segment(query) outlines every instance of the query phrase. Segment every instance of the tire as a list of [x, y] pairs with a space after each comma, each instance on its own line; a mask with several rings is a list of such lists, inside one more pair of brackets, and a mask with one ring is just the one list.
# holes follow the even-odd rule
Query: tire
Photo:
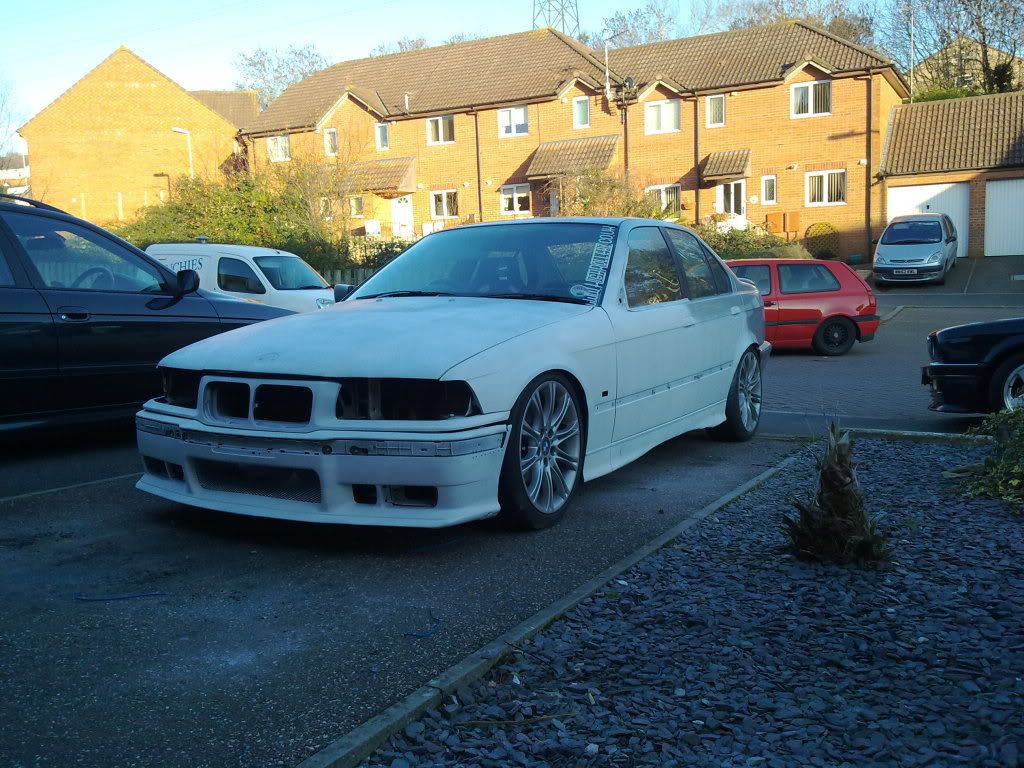
[[994, 412], [1006, 409], [1024, 408], [1024, 354], [1016, 354], [1006, 360], [993, 372], [989, 385], [989, 403]]
[[840, 356], [846, 354], [853, 346], [856, 340], [856, 330], [852, 322], [847, 317], [835, 317], [824, 321], [815, 332], [812, 342], [813, 349], [819, 354], [825, 356]]
[[563, 374], [551, 373], [538, 376], [522, 392], [511, 412], [511, 429], [499, 481], [499, 499], [502, 517], [517, 528], [532, 530], [547, 528], [561, 520], [577, 492], [582, 480], [583, 463], [586, 451], [586, 434], [582, 401], [572, 383]]
[[753, 349], [747, 349], [741, 357], [731, 384], [726, 405], [726, 421], [708, 431], [715, 439], [732, 442], [744, 442], [750, 440], [756, 432], [760, 421], [763, 394], [760, 357]]

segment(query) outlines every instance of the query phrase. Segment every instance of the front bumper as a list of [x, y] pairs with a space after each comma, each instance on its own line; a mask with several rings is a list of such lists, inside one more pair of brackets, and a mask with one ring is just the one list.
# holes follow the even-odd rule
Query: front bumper
[[922, 368], [921, 383], [930, 388], [931, 397], [930, 410], [947, 413], [985, 413], [990, 411], [987, 395], [989, 372], [984, 366], [973, 364], [957, 364], [933, 362]]
[[[876, 283], [925, 283], [941, 280], [944, 275], [944, 269], [942, 264], [935, 265], [915, 265], [904, 267], [874, 266], [872, 270], [873, 277]], [[907, 270], [909, 269], [915, 270], [916, 274], [896, 274], [896, 270]]]
[[137, 440], [146, 470], [136, 488], [175, 502], [223, 512], [302, 521], [366, 525], [442, 527], [491, 516], [499, 510], [497, 491], [508, 427], [505, 422], [456, 432], [416, 433], [317, 432], [310, 434], [228, 429], [144, 409], [137, 417]]

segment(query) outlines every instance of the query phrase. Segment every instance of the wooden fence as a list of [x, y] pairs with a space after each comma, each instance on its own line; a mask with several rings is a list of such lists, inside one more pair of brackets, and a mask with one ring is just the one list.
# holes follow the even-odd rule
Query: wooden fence
[[342, 284], [359, 285], [373, 275], [376, 270], [369, 268], [353, 268], [330, 270], [324, 270], [323, 276], [331, 285]]

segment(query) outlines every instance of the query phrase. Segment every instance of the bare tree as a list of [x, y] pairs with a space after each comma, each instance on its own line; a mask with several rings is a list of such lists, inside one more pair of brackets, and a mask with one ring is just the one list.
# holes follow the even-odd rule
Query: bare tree
[[11, 83], [4, 81], [0, 81], [0, 155], [4, 155], [12, 148], [14, 140], [14, 133], [17, 127], [17, 119], [15, 105]]
[[290, 46], [283, 51], [273, 48], [259, 47], [249, 53], [241, 53], [236, 57], [235, 64], [237, 75], [235, 87], [241, 89], [250, 89], [258, 91], [261, 110], [265, 109], [289, 86], [328, 66], [324, 56], [311, 44], [302, 46]]
[[443, 41], [444, 46], [445, 45], [464, 42], [481, 39], [481, 35], [470, 32], [454, 33]]
[[602, 47], [606, 42], [617, 47], [623, 47], [665, 40], [680, 36], [683, 32], [678, 13], [678, 4], [668, 0], [648, 0], [642, 5], [630, 11], [618, 11], [603, 19], [603, 25], [600, 31], [580, 34], [582, 41], [594, 48]]
[[870, 46], [873, 42], [872, 10], [863, 2], [846, 2], [842, 0], [746, 0], [736, 3], [722, 4], [719, 18], [726, 28], [735, 29], [790, 19], [801, 19], [816, 25], [835, 35], [861, 45]]
[[428, 41], [423, 37], [415, 37], [404, 36], [396, 41], [380, 43], [370, 51], [370, 56], [380, 56], [422, 49], [428, 47]]

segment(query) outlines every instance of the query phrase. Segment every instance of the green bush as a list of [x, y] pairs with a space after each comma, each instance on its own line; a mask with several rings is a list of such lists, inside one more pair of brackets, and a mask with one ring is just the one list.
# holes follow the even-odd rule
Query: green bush
[[810, 254], [799, 243], [789, 242], [778, 236], [758, 229], [726, 229], [720, 230], [713, 224], [694, 226], [695, 230], [722, 259], [731, 260], [770, 258], [810, 258]]
[[993, 454], [985, 462], [979, 475], [970, 481], [969, 490], [980, 496], [1000, 499], [1008, 503], [1018, 511], [1024, 511], [1024, 408], [1011, 411], [1001, 411], [986, 418], [983, 423], [971, 432], [993, 437], [995, 444]]

